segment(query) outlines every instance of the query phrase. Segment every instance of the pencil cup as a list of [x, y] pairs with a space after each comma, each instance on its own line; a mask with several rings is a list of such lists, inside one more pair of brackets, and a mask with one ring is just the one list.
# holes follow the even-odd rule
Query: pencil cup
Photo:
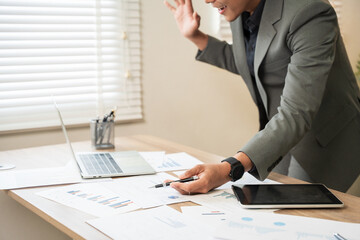
[[90, 125], [90, 130], [92, 146], [96, 149], [105, 149], [114, 148], [114, 128], [115, 124], [113, 120], [109, 121], [106, 121], [102, 122], [97, 119], [95, 120], [91, 120]]

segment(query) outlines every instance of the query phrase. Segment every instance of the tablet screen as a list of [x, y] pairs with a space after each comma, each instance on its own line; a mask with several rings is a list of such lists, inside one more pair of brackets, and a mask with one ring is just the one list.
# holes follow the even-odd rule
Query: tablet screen
[[322, 184], [257, 184], [255, 185], [243, 185], [239, 186], [233, 185], [233, 191], [237, 198], [244, 207], [274, 207], [278, 208], [283, 206], [286, 207], [342, 207], [343, 203]]

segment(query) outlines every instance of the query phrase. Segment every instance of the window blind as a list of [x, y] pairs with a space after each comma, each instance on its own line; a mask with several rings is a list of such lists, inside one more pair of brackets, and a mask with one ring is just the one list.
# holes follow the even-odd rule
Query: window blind
[[116, 120], [133, 120], [142, 118], [141, 99], [140, 4], [140, 0], [74, 0], [70, 1], [56, 0], [0, 0], [0, 131], [36, 128], [52, 126], [59, 126], [59, 120], [54, 109], [52, 97], [56, 100], [62, 113], [66, 124], [89, 123], [90, 119], [104, 114], [116, 107]]
[[[225, 19], [222, 15], [218, 15], [220, 19], [218, 22], [219, 22], [219, 28], [218, 34], [221, 39], [226, 41], [230, 43], [232, 42], [232, 35], [230, 27], [230, 25]], [[339, 25], [341, 29], [341, 10], [343, 2], [342, 0], [329, 0], [329, 1], [334, 8], [337, 14]]]

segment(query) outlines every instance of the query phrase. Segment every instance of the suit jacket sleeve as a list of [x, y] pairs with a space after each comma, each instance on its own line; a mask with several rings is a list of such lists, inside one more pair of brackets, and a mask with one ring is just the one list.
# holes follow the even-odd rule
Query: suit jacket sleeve
[[239, 74], [238, 70], [237, 70], [234, 58], [233, 53], [232, 45], [231, 45], [224, 41], [221, 41], [211, 36], [209, 36], [209, 38], [207, 46], [203, 51], [198, 51], [198, 52], [196, 56], [196, 60], [197, 60], [211, 64], [220, 68], [222, 68], [234, 73]]

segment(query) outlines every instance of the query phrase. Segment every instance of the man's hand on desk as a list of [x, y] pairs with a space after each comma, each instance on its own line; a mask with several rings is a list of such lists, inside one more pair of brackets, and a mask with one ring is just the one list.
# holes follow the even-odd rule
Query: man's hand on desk
[[[229, 174], [231, 169], [231, 165], [227, 162], [223, 162], [216, 164], [204, 164], [198, 165], [191, 169], [185, 172], [183, 175], [179, 176], [181, 180], [182, 179], [189, 178], [198, 175], [199, 179], [195, 181], [185, 183], [175, 182], [169, 185], [181, 193], [185, 195], [197, 193], [206, 193], [211, 190], [222, 185], [231, 180]], [[249, 157], [243, 152], [239, 152], [233, 157], [242, 163], [245, 171], [249, 171], [253, 166], [253, 164]]]
[[186, 183], [173, 182], [170, 186], [178, 191], [182, 194], [187, 195], [197, 193], [206, 193], [211, 190], [226, 183], [226, 182], [230, 181], [229, 173], [230, 171], [230, 165], [227, 163], [219, 163], [217, 164], [204, 164], [198, 165], [191, 169], [185, 172], [183, 175], [179, 176], [181, 180], [182, 179], [187, 178], [194, 176], [198, 176], [199, 178], [198, 180]]

